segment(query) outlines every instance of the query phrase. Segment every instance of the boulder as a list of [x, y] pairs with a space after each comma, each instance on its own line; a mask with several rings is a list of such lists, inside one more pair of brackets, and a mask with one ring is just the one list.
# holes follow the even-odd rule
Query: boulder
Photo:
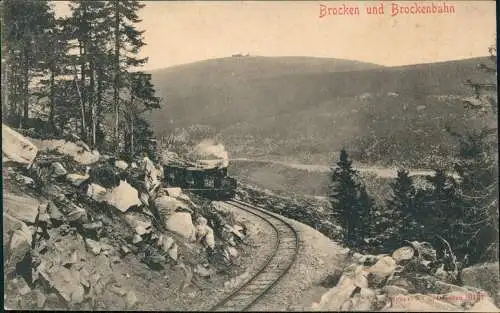
[[195, 235], [196, 231], [194, 226], [192, 222], [191, 214], [184, 212], [175, 212], [170, 216], [166, 222], [166, 226], [167, 230], [174, 232], [178, 234], [191, 241], [195, 241]]
[[115, 161], [115, 167], [119, 168], [120, 169], [124, 170], [128, 168], [128, 164], [124, 161], [122, 160], [119, 160]]
[[47, 208], [47, 212], [49, 215], [52, 222], [61, 222], [65, 220], [64, 216], [54, 202], [50, 201], [49, 202]]
[[75, 173], [71, 173], [66, 175], [66, 178], [73, 186], [78, 187], [85, 181], [88, 179], [89, 179], [89, 175], [82, 175]]
[[398, 249], [393, 252], [392, 257], [395, 260], [396, 264], [400, 264], [410, 260], [412, 259], [415, 253], [415, 249], [410, 246], [406, 246]]
[[68, 174], [67, 170], [64, 167], [60, 162], [55, 162], [51, 164], [52, 174], [55, 177], [60, 177]]
[[393, 258], [389, 256], [385, 256], [380, 259], [372, 266], [366, 269], [367, 272], [370, 273], [369, 279], [370, 281], [370, 286], [375, 285], [379, 285], [387, 278], [393, 274], [396, 268], [396, 263]]
[[137, 205], [141, 205], [142, 203], [139, 198], [139, 195], [136, 189], [131, 186], [128, 182], [124, 181], [120, 181], [120, 185], [108, 192], [106, 196], [105, 195], [105, 200], [108, 204], [112, 205], [118, 209], [122, 212], [126, 212], [130, 207]]
[[159, 170], [155, 167], [154, 163], [147, 157], [144, 157], [142, 161], [142, 170], [144, 171], [145, 175], [145, 182], [146, 188], [148, 191], [152, 190], [157, 186], [160, 184], [159, 177], [161, 175]]
[[38, 213], [38, 207], [40, 206], [40, 202], [36, 199], [30, 196], [26, 195], [21, 196], [10, 193], [3, 193], [3, 206], [4, 212], [8, 213], [9, 215], [27, 223], [34, 224], [36, 220]]
[[462, 272], [462, 280], [464, 285], [479, 288], [484, 290], [488, 292], [490, 296], [494, 298], [497, 305], [500, 306], [500, 295], [499, 288], [500, 284], [499, 271], [499, 261], [494, 263], [489, 263], [471, 266], [463, 269]]
[[429, 261], [435, 261], [437, 260], [437, 256], [436, 251], [428, 242], [423, 242], [414, 241], [410, 242], [406, 242], [413, 247], [418, 258]]
[[165, 218], [167, 218], [172, 214], [179, 208], [183, 208], [188, 209], [188, 205], [184, 202], [177, 199], [176, 198], [165, 195], [156, 198], [154, 202], [156, 207], [160, 213]]
[[100, 185], [93, 183], [92, 182], [87, 189], [87, 196], [92, 199], [98, 202], [104, 202], [106, 199], [108, 190]]
[[10, 161], [22, 164], [28, 165], [32, 164], [38, 152], [38, 148], [29, 140], [25, 137], [16, 131], [2, 123], [2, 153], [4, 161]]
[[168, 254], [171, 259], [175, 261], [177, 261], [178, 257], [178, 246], [175, 242], [169, 250], [168, 249]]
[[66, 204], [67, 213], [66, 216], [66, 220], [70, 221], [71, 222], [80, 222], [84, 223], [88, 220], [87, 213], [85, 209], [71, 202], [70, 202]]
[[171, 188], [166, 188], [164, 189], [166, 192], [168, 196], [176, 198], [184, 201], [189, 204], [194, 205], [188, 195], [183, 192], [181, 188], [177, 187], [169, 187]]
[[44, 151], [55, 150], [60, 153], [67, 155], [71, 157], [77, 162], [83, 165], [89, 165], [95, 163], [99, 161], [100, 155], [97, 150], [90, 151], [88, 146], [60, 139], [58, 140], [32, 140], [40, 150]]
[[5, 274], [10, 274], [14, 273], [16, 269], [16, 265], [24, 259], [26, 255], [30, 253], [32, 241], [32, 233], [26, 224], [4, 212], [3, 215], [3, 240], [4, 262], [4, 270]]
[[18, 176], [17, 174], [15, 178], [17, 182], [21, 184], [30, 186], [34, 186], [35, 183], [33, 179], [29, 177], [22, 175], [19, 174]]
[[373, 310], [377, 302], [377, 299], [376, 294], [374, 290], [369, 288], [361, 288], [360, 292], [354, 296], [351, 300], [352, 304], [351, 310], [356, 311], [368, 311]]
[[101, 252], [102, 248], [99, 242], [95, 241], [91, 239], [87, 238], [85, 241], [86, 247], [95, 255], [99, 255]]
[[158, 247], [160, 247], [164, 252], [168, 252], [173, 246], [175, 242], [173, 238], [169, 236], [165, 235], [160, 235], [160, 236], [157, 242]]
[[48, 203], [43, 203], [39, 206], [38, 211], [39, 209], [38, 222], [39, 222], [48, 224], [49, 226], [51, 225], [51, 221], [50, 216], [48, 212], [49, 203], [47, 202]]
[[83, 302], [84, 298], [84, 289], [80, 282], [80, 275], [79, 271], [72, 270], [62, 266], [56, 265], [49, 270], [48, 275], [51, 284], [57, 291], [66, 302], [72, 304], [77, 304]]
[[128, 224], [134, 229], [135, 233], [141, 236], [145, 234], [150, 233], [152, 230], [152, 225], [151, 220], [142, 214], [135, 212], [128, 212], [125, 216], [125, 218]]
[[343, 275], [336, 286], [332, 288], [327, 292], [323, 294], [319, 303], [313, 303], [312, 308], [317, 310], [328, 311], [336, 311], [340, 310], [343, 305], [346, 301], [350, 300], [351, 295], [357, 287], [354, 284], [353, 279], [345, 275]]
[[196, 232], [196, 237], [202, 239], [206, 246], [207, 246], [212, 249], [216, 248], [215, 247], [215, 241], [213, 229], [207, 225], [207, 220], [203, 217], [199, 217], [197, 221]]

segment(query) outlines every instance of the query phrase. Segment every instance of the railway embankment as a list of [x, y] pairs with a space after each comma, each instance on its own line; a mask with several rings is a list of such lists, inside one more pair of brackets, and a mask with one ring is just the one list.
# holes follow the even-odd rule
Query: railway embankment
[[[299, 253], [305, 257], [303, 261], [305, 265], [291, 276], [289, 285], [283, 284], [281, 298], [277, 297], [267, 302], [262, 301], [255, 309], [264, 309], [267, 305], [275, 310], [365, 311], [455, 311], [498, 312], [499, 299], [498, 286], [499, 282], [498, 263], [477, 265], [464, 269], [453, 257], [453, 252], [448, 250], [445, 258], [437, 258], [437, 252], [430, 244], [423, 242], [403, 242], [401, 248], [391, 252], [377, 255], [361, 254], [340, 246], [330, 239], [340, 235], [340, 228], [328, 224], [327, 204], [322, 201], [301, 197], [291, 198], [276, 195], [271, 191], [246, 184], [242, 184], [238, 193], [237, 198], [276, 213], [299, 220], [308, 225], [292, 221], [294, 226], [304, 230], [300, 240], [308, 245], [302, 248], [311, 250]], [[317, 253], [325, 255], [326, 262], [313, 263]], [[289, 295], [293, 300], [282, 302]], [[299, 256], [297, 267], [301, 268]]]
[[148, 159], [130, 163], [114, 159], [91, 149], [77, 138], [54, 139], [30, 138], [2, 125], [3, 174], [3, 194], [5, 306], [10, 309], [163, 310], [206, 310], [213, 300], [223, 296], [225, 283], [244, 272], [245, 260], [256, 253], [245, 222], [231, 213], [218, 210], [207, 201], [176, 188], [165, 188], [161, 181], [161, 171]]

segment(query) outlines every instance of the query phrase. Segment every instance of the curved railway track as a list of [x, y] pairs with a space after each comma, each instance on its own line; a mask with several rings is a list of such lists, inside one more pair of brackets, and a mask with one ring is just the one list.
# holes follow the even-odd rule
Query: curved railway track
[[299, 238], [298, 234], [290, 224], [277, 216], [273, 215], [262, 209], [237, 200], [221, 202], [245, 211], [261, 218], [272, 227], [273, 231], [268, 240], [273, 241], [273, 251], [266, 259], [255, 275], [247, 281], [241, 285], [224, 299], [211, 308], [211, 311], [244, 311], [249, 309], [255, 304], [275, 286], [288, 271], [294, 263], [297, 256], [299, 245]]

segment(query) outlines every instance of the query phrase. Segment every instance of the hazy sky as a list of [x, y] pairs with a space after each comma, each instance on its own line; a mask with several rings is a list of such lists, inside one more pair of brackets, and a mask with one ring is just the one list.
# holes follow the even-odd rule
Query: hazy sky
[[[146, 6], [138, 13], [143, 20], [138, 26], [146, 31], [145, 38], [147, 45], [143, 49], [141, 56], [149, 56], [149, 64], [143, 69], [155, 69], [212, 58], [226, 57], [238, 53], [265, 56], [311, 56], [350, 59], [390, 66], [467, 58], [487, 55], [487, 48], [495, 42], [495, 1], [450, 1], [445, 4], [455, 6], [455, 14], [429, 15], [401, 15], [391, 16], [391, 3], [409, 6], [416, 2], [410, 1], [383, 1], [385, 14], [377, 16], [367, 15], [364, 10], [366, 5], [380, 5], [380, 1], [282, 2], [247, 2], [243, 1], [221, 2], [179, 2], [145, 1]], [[343, 5], [360, 7], [360, 16], [327, 16], [320, 19], [320, 4], [338, 7]], [[65, 2], [56, 2], [56, 13], [65, 15], [69, 11]], [[432, 5], [432, 1], [420, 1], [419, 4]], [[441, 5], [443, 1], [434, 1], [434, 5]]]

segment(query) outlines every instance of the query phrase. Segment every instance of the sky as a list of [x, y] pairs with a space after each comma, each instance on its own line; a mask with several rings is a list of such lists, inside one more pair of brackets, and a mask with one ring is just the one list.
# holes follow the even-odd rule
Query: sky
[[[139, 29], [145, 30], [144, 39], [147, 44], [142, 50], [140, 56], [149, 56], [149, 62], [143, 69], [151, 70], [208, 59], [227, 57], [238, 53], [262, 56], [307, 56], [337, 58], [355, 60], [390, 66], [463, 59], [487, 55], [489, 46], [495, 43], [496, 26], [495, 1], [447, 1], [446, 5], [455, 7], [455, 14], [413, 15], [399, 14], [391, 17], [392, 5], [404, 6], [419, 5], [442, 5], [443, 1], [346, 1], [300, 2], [296, 1], [264, 2], [230, 1], [223, 2], [167, 1], [144, 1], [145, 7], [138, 12], [143, 21], [138, 24]], [[336, 8], [345, 6], [359, 8], [360, 14], [355, 16], [341, 15], [331, 15], [320, 18], [320, 5]], [[381, 2], [384, 6], [384, 15], [367, 15], [364, 6], [379, 6]], [[56, 15], [66, 15], [69, 11], [66, 1], [56, 1], [55, 5]]]

